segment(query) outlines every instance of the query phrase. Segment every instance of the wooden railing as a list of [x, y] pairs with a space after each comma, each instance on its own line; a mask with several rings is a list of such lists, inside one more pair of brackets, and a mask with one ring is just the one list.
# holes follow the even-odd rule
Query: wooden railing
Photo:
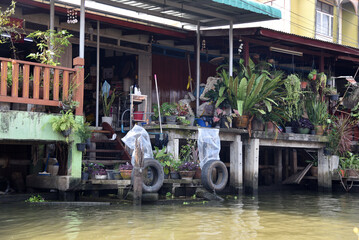
[[75, 114], [78, 115], [83, 115], [84, 78], [84, 59], [78, 57], [73, 60], [74, 68], [61, 67], [5, 58], [0, 58], [1, 65], [0, 94], [0, 102], [6, 102], [52, 106], [62, 106], [62, 102], [69, 100], [77, 101], [79, 104], [76, 109]]

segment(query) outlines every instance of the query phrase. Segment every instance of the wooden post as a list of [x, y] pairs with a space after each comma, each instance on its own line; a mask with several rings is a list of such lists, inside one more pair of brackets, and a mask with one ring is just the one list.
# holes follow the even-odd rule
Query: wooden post
[[297, 171], [297, 151], [296, 149], [292, 149], [292, 161], [290, 162], [291, 168], [291, 175], [295, 174]]
[[256, 194], [258, 190], [258, 183], [259, 161], [259, 139], [249, 139], [247, 142], [246, 149], [244, 171], [244, 184], [245, 192]]
[[79, 57], [78, 57], [73, 60], [73, 64], [75, 67], [76, 72], [75, 75], [75, 79], [72, 80], [76, 82], [75, 86], [77, 86], [75, 90], [74, 99], [72, 100], [79, 102], [79, 105], [77, 106], [75, 114], [81, 116], [83, 115], [83, 110], [84, 90], [84, 59]]
[[276, 149], [275, 150], [275, 179], [275, 183], [278, 184], [282, 182], [282, 149], [280, 148]]
[[289, 163], [289, 150], [287, 147], [285, 150], [285, 179], [289, 177], [289, 173], [288, 169]]
[[237, 190], [241, 191], [243, 188], [243, 166], [242, 161], [243, 163], [242, 145], [241, 136], [236, 134], [235, 141], [230, 143], [230, 186], [235, 188]]
[[332, 186], [332, 182], [330, 169], [329, 164], [329, 157], [324, 155], [323, 150], [324, 149], [319, 149], [318, 152], [318, 190], [325, 191], [331, 191]]
[[135, 147], [135, 165], [133, 170], [134, 172], [133, 186], [134, 192], [134, 197], [133, 201], [134, 205], [141, 205], [142, 199], [142, 193], [143, 173], [142, 175], [143, 167], [143, 152], [140, 145], [140, 143], [137, 138], [136, 140]]

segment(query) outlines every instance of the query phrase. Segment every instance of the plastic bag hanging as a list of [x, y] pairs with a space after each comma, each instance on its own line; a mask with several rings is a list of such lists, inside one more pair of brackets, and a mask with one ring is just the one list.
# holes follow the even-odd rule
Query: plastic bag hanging
[[102, 90], [102, 96], [103, 96], [107, 99], [109, 95], [110, 90], [110, 86], [111, 87], [109, 83], [105, 80], [103, 84], [102, 85], [101, 92]]
[[146, 130], [142, 127], [135, 125], [126, 135], [126, 136], [121, 139], [130, 150], [131, 150], [132, 154], [131, 164], [134, 165], [135, 157], [135, 150], [134, 152], [135, 147], [135, 143], [137, 138], [139, 139], [140, 145], [144, 153], [144, 158], [153, 158], [152, 146], [151, 143], [149, 135]]
[[220, 142], [219, 133], [219, 129], [202, 128], [198, 128], [198, 145], [199, 155], [200, 165], [201, 169], [206, 162], [212, 160], [218, 160], [220, 159], [219, 155], [221, 147]]

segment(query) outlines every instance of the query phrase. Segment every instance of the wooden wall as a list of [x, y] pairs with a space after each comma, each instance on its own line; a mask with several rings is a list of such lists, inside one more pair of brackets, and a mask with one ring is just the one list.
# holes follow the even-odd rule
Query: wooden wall
[[[189, 74], [187, 59], [183, 58], [178, 58], [161, 55], [152, 54], [152, 74], [157, 74], [158, 86], [159, 87], [160, 103], [167, 102], [176, 102], [184, 97], [187, 92], [186, 88]], [[201, 82], [205, 83], [208, 77], [216, 75], [216, 66], [211, 64], [207, 62], [201, 62]], [[193, 81], [193, 86], [195, 89], [196, 81], [196, 62], [191, 60], [190, 64], [192, 77]], [[155, 85], [154, 81], [152, 81], [152, 103], [156, 103], [156, 92]]]

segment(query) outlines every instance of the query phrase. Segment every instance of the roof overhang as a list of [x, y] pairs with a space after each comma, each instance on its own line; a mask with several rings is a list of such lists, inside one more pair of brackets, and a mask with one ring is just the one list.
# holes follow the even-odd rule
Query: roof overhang
[[[135, 19], [139, 20], [147, 15], [152, 17], [174, 21], [179, 23], [178, 27], [193, 28], [199, 24], [204, 27], [213, 27], [227, 25], [231, 22], [236, 24], [263, 21], [277, 19], [281, 19], [281, 11], [270, 6], [248, 0], [164, 0], [92, 0], [85, 3], [86, 9], [93, 11], [103, 12], [108, 10], [108, 14], [123, 14], [123, 17]], [[79, 6], [79, 0], [54, 0], [58, 3], [65, 3]], [[42, 2], [49, 2], [49, 0], [42, 0]], [[121, 9], [128, 11], [121, 13]], [[96, 5], [96, 7], [91, 7]]]

